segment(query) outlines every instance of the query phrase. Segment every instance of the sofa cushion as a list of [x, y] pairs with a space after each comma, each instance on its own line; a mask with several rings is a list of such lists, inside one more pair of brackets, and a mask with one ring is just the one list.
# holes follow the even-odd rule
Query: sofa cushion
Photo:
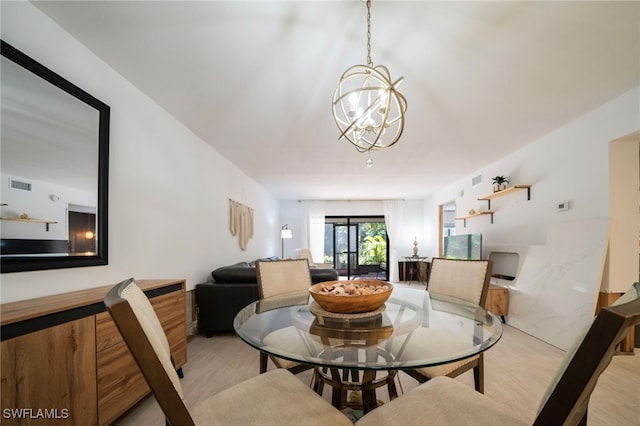
[[339, 279], [339, 275], [336, 269], [330, 268], [311, 268], [310, 271], [312, 282], [315, 284], [321, 282], [334, 281]]
[[[228, 284], [239, 283], [257, 283], [257, 276], [255, 267], [252, 266], [253, 262], [249, 263], [245, 262], [240, 262], [235, 264], [221, 267], [211, 272], [211, 274], [215, 282]], [[338, 272], [334, 269], [310, 268], [312, 282], [315, 283], [327, 281], [338, 280]], [[258, 260], [262, 261], [271, 261], [278, 260], [277, 256]]]
[[250, 266], [250, 264], [246, 262], [239, 262], [239, 263], [232, 265], [221, 267], [211, 272], [211, 275], [215, 281], [221, 283], [253, 283], [257, 282], [256, 269]]
[[257, 259], [253, 261], [248, 264], [252, 267], [254, 267], [256, 266], [256, 262], [260, 261], [264, 262], [269, 261], [275, 261], [279, 260], [279, 257], [275, 256], [271, 256], [271, 257]]

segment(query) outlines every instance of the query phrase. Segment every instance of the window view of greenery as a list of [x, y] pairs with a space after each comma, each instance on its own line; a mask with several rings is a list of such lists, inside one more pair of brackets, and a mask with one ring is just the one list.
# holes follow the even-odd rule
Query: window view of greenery
[[387, 263], [387, 240], [386, 227], [383, 218], [328, 218], [325, 224], [325, 245], [324, 262], [334, 264], [341, 275], [360, 275], [380, 271], [380, 266]]
[[382, 263], [386, 263], [387, 257], [387, 242], [386, 227], [384, 223], [361, 223], [359, 227], [359, 237], [360, 243], [358, 253], [358, 264], [363, 265], [379, 265]]

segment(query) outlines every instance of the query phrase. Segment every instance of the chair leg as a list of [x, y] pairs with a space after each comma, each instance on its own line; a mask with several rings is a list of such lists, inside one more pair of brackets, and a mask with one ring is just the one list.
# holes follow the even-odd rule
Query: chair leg
[[480, 393], [484, 394], [484, 367], [483, 358], [479, 358], [477, 366], [473, 368], [474, 379], [475, 385], [475, 390]]
[[267, 365], [268, 357], [266, 353], [260, 352], [260, 374], [262, 374], [266, 372], [267, 370]]
[[[319, 395], [321, 395], [324, 390], [324, 382], [321, 376], [320, 377], [320, 372], [318, 368], [313, 369], [313, 375], [312, 382], [311, 380], [313, 390]], [[323, 371], [326, 372], [328, 368], [324, 367], [323, 366]]]
[[347, 391], [342, 385], [344, 379], [342, 378], [338, 369], [332, 368], [330, 369], [332, 380], [331, 384], [332, 388], [332, 405], [341, 409], [346, 406], [346, 397]]
[[387, 383], [389, 398], [391, 400], [395, 399], [398, 395], [395, 383], [395, 378], [396, 374], [395, 371], [391, 371], [386, 372], [388, 373]]

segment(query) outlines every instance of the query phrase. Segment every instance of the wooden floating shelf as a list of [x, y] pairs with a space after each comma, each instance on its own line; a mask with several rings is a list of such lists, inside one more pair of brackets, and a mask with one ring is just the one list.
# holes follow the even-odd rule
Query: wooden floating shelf
[[516, 185], [512, 187], [507, 188], [479, 198], [477, 199], [479, 200], [488, 202], [488, 209], [491, 209], [491, 200], [500, 197], [519, 191], [523, 190], [527, 190], [527, 200], [530, 200], [530, 194], [532, 185], [528, 184], [521, 185]]
[[470, 218], [486, 215], [490, 215], [491, 217], [491, 224], [493, 224], [493, 216], [494, 212], [492, 211], [484, 211], [460, 217], [456, 217], [455, 220], [463, 220], [464, 222], [464, 227], [466, 227], [466, 220]]
[[46, 224], [46, 230], [48, 233], [49, 229], [49, 225], [52, 224], [56, 224], [59, 222], [55, 221], [46, 220], [34, 219], [24, 219], [17, 217], [14, 218], [0, 217], [0, 220], [5, 220], [23, 222], [38, 223], [42, 223]]

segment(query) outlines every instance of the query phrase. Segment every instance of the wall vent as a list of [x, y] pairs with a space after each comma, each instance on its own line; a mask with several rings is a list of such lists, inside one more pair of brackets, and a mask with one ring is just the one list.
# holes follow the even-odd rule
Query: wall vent
[[482, 175], [478, 175], [472, 178], [472, 186], [475, 186], [481, 183], [482, 183]]
[[32, 191], [32, 184], [28, 182], [21, 181], [13, 179], [9, 179], [10, 189], [15, 189], [27, 191]]

